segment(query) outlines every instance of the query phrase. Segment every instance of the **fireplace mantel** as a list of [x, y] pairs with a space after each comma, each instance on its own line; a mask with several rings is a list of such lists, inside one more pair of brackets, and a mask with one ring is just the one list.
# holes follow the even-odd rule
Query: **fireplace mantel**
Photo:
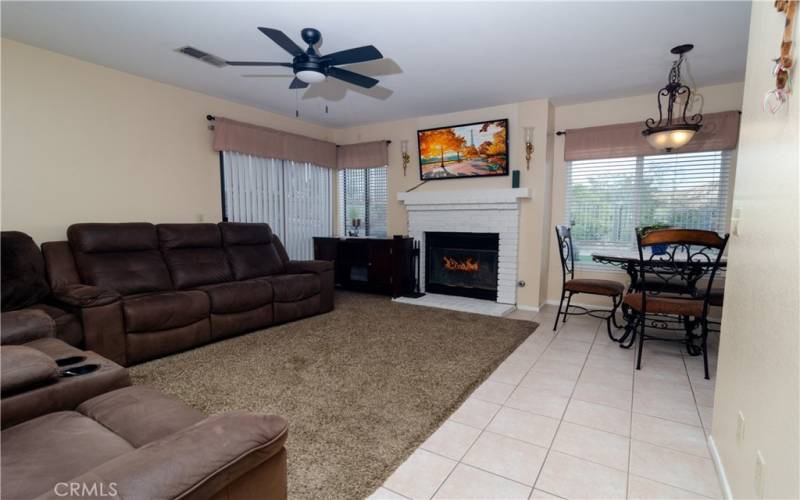
[[397, 199], [407, 205], [430, 205], [443, 204], [448, 205], [471, 204], [492, 204], [517, 203], [519, 199], [526, 199], [531, 197], [529, 188], [508, 188], [502, 189], [463, 190], [453, 191], [423, 191], [401, 192], [397, 193]]

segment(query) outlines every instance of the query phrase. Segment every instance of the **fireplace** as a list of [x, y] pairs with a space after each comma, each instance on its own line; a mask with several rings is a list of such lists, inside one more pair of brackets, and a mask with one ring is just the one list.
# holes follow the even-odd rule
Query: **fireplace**
[[425, 232], [425, 258], [426, 262], [425, 287], [426, 292], [470, 297], [497, 301], [499, 234], [493, 233]]

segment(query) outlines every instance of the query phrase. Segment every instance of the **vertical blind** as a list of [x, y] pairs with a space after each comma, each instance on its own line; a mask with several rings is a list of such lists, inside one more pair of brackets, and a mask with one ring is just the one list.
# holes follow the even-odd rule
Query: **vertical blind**
[[726, 231], [729, 200], [730, 168], [730, 151], [719, 151], [574, 161], [568, 162], [567, 183], [567, 213], [579, 261], [591, 261], [590, 252], [609, 248], [632, 249], [636, 247], [635, 228], [644, 226], [662, 224], [678, 227], [711, 230], [722, 233]]
[[268, 223], [284, 244], [291, 259], [306, 260], [313, 258], [313, 236], [330, 236], [332, 232], [331, 170], [311, 164], [264, 158], [226, 150], [223, 154], [223, 185], [226, 220], [237, 222], [255, 222]]
[[361, 227], [357, 234], [362, 236], [387, 237], [387, 201], [388, 197], [387, 182], [387, 167], [340, 170], [338, 182], [339, 214], [341, 234], [348, 235], [356, 231], [352, 225], [353, 219], [361, 219]]

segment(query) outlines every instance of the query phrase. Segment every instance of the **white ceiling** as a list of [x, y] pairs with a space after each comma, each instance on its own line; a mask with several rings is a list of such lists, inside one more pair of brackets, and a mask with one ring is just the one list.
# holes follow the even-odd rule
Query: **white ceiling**
[[[683, 42], [696, 44], [689, 58], [694, 83], [699, 86], [743, 81], [750, 10], [750, 2], [445, 2], [439, 3], [245, 2], [2, 2], [2, 36], [131, 73], [294, 117], [297, 99], [302, 119], [329, 126], [339, 127], [456, 111], [547, 97], [561, 104], [650, 93], [664, 85], [671, 60], [670, 48]], [[259, 32], [257, 25], [281, 29], [302, 46], [299, 32], [302, 27], [314, 27], [322, 31], [322, 54], [373, 43], [387, 59], [346, 67], [381, 79], [379, 86], [368, 92], [332, 79], [298, 92], [288, 90], [290, 68], [216, 68], [173, 51], [187, 44], [230, 60], [290, 61], [290, 56]], [[286, 75], [254, 78], [243, 75]]]

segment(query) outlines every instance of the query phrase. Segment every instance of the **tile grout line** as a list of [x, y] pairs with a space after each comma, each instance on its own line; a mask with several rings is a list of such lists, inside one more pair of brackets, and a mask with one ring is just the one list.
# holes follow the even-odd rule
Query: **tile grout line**
[[633, 433], [634, 403], [636, 395], [635, 387], [636, 375], [636, 353], [634, 350], [634, 355], [631, 360], [631, 364], [630, 368], [632, 373], [631, 390], [630, 418], [629, 429], [628, 464], [626, 475], [625, 494], [625, 498], [628, 499], [630, 495], [629, 486], [630, 486], [631, 468]]
[[390, 492], [403, 498], [406, 499], [410, 500], [410, 498], [395, 491], [389, 488], [382, 484], [382, 485], [377, 488], [376, 491], [381, 488], [385, 489]]
[[[467, 450], [461, 457], [458, 461], [457, 459], [455, 466], [453, 468], [442, 481], [438, 486], [430, 498], [432, 498], [436, 496], [436, 495], [441, 489], [451, 476], [458, 466], [458, 465], [463, 463], [461, 460], [469, 451], [483, 434], [485, 428], [489, 426], [499, 412], [504, 406], [505, 405], [499, 405], [500, 409], [496, 412], [495, 413], [483, 429], [480, 429], [480, 432], [477, 438], [473, 442]], [[554, 335], [547, 344], [545, 348], [542, 352], [546, 351], [547, 348], [555, 337]], [[541, 355], [541, 352], [536, 358], [536, 359], [532, 364], [531, 366], [535, 365], [536, 361], [538, 361], [538, 360]], [[514, 384], [515, 390], [514, 388], [515, 391], [518, 386], [518, 382], [517, 384]], [[487, 382], [491, 376], [491, 373], [488, 378], [487, 376]], [[491, 474], [493, 474], [492, 473], [488, 471], [484, 471]], [[470, 395], [467, 399], [469, 399], [470, 396], [471, 398], [471, 393]], [[533, 487], [531, 487], [531, 492], [533, 489]], [[529, 372], [526, 372], [526, 376], [527, 374]], [[535, 331], [532, 333], [535, 334]], [[462, 424], [465, 425], [469, 425], [467, 424]], [[463, 464], [466, 465], [470, 465], [468, 464]], [[503, 477], [501, 476], [496, 476], [499, 477]], [[531, 336], [527, 337], [530, 338], [530, 337]], [[522, 380], [521, 378], [520, 381]], [[507, 384], [510, 385], [512, 384]], [[506, 400], [508, 399], [507, 397]], [[481, 470], [483, 469], [478, 469]]]
[[[599, 322], [595, 329], [595, 334], [589, 349], [585, 357], [574, 386], [570, 395], [567, 399], [567, 403], [563, 410], [554, 434], [553, 439], [535, 479], [533, 489], [536, 489], [536, 485], [537, 485], [554, 445], [570, 402], [577, 386], [578, 380], [579, 380], [588, 359], [589, 354], [594, 346], [597, 338], [597, 333], [601, 326]], [[552, 338], [555, 340], [566, 322], [563, 322], [562, 327], [557, 330], [556, 335]], [[531, 494], [532, 496], [533, 491], [532, 489]]]
[[[458, 466], [459, 464], [463, 464], [494, 475], [506, 479], [511, 479], [493, 473], [489, 471], [485, 471], [482, 469], [463, 462], [462, 463], [462, 459], [466, 456], [469, 451], [480, 438], [484, 433], [488, 427], [491, 424], [502, 409], [502, 408], [506, 407], [505, 404], [501, 404], [499, 409], [492, 417], [483, 429], [480, 429], [480, 433], [476, 439], [470, 446], [457, 462], [455, 467], [451, 471], [445, 478], [438, 487], [431, 498], [435, 497], [435, 496], [447, 481]], [[520, 379], [518, 383], [514, 384], [514, 390], [512, 393], [519, 387], [519, 385], [525, 377], [528, 374], [544, 352], [546, 352], [549, 347], [557, 336], [557, 332], [555, 336], [554, 334], [547, 343], [541, 353], [537, 355], [535, 360], [532, 362], [531, 366]], [[532, 494], [536, 481], [538, 478], [538, 473], [536, 478], [531, 486], [531, 492], [528, 496]], [[510, 394], [506, 399], [506, 401], [510, 398]], [[516, 481], [513, 481], [519, 484], [523, 484]], [[544, 460], [542, 463], [542, 468], [544, 465]], [[524, 486], [528, 487], [527, 485]]]

